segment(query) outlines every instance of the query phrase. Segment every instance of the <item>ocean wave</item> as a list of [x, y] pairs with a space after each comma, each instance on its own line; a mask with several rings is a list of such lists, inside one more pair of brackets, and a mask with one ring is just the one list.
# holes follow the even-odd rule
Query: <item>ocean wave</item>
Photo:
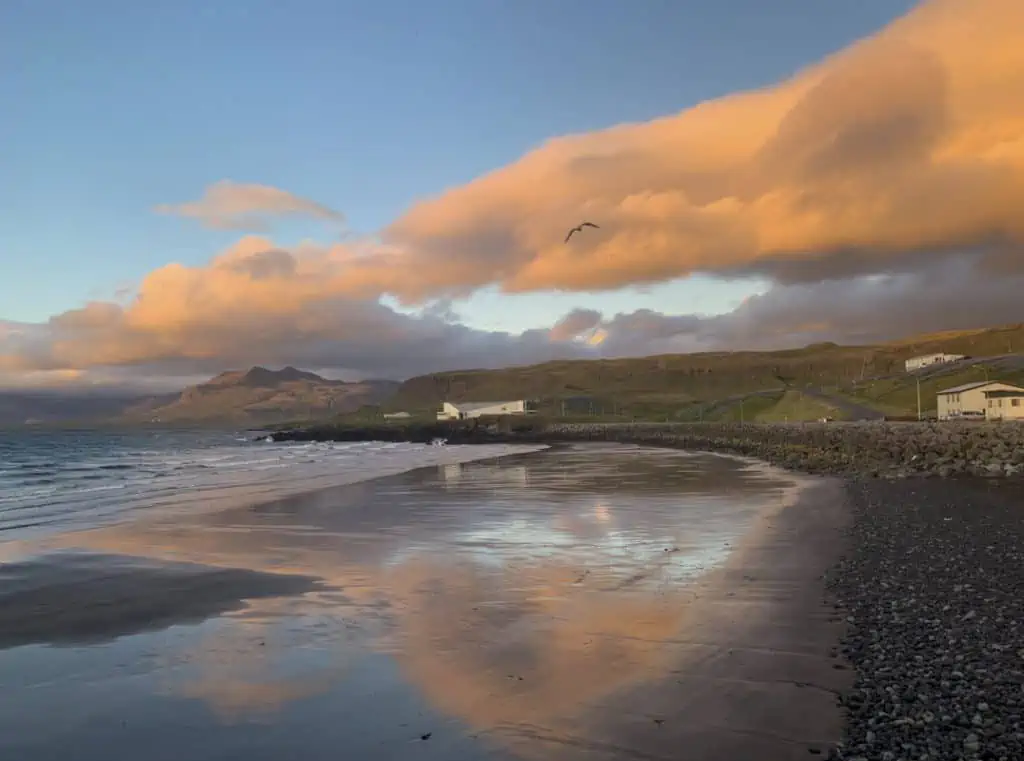
[[426, 466], [443, 466], [539, 448], [505, 445], [432, 447], [426, 445], [385, 442], [289, 442], [266, 444], [229, 435], [187, 435], [171, 431], [160, 435], [115, 437], [103, 434], [62, 438], [54, 433], [50, 441], [30, 440], [21, 449], [11, 439], [2, 442], [6, 457], [0, 476], [0, 527], [5, 537], [45, 525], [48, 530], [69, 530], [136, 515], [172, 510], [215, 509], [270, 500], [292, 494], [391, 475]]

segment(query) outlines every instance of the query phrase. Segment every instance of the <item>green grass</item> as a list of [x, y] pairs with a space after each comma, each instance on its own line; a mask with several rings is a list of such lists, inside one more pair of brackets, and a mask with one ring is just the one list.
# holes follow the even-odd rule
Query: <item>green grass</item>
[[[847, 396], [855, 401], [872, 406], [890, 414], [917, 415], [917, 375], [908, 375], [868, 384], [854, 392], [846, 392]], [[937, 406], [936, 393], [943, 389], [986, 380], [985, 368], [979, 365], [944, 374], [932, 375], [921, 379], [920, 386], [921, 408], [924, 414], [935, 413]], [[1024, 386], [1024, 370], [1004, 370], [989, 368], [988, 380]]]
[[826, 402], [811, 397], [797, 390], [788, 390], [777, 403], [758, 414], [755, 418], [757, 422], [766, 422], [770, 423], [811, 421], [820, 419], [824, 417], [840, 417], [839, 412]]
[[905, 359], [918, 354], [944, 351], [980, 357], [1024, 349], [1024, 325], [981, 331], [967, 331], [919, 337], [893, 343], [869, 346], [843, 346], [820, 344], [799, 349], [771, 352], [720, 352], [584, 361], [555, 361], [537, 365], [496, 370], [464, 370], [421, 376], [407, 380], [385, 407], [389, 410], [432, 408], [442, 400], [475, 401], [525, 398], [539, 400], [553, 411], [563, 398], [593, 396], [597, 415], [622, 415], [643, 419], [691, 419], [694, 410], [721, 399], [784, 386], [840, 389], [854, 400], [889, 411], [916, 409], [916, 392], [912, 403], [901, 378], [875, 389], [852, 390], [857, 379], [902, 374]]
[[754, 422], [758, 416], [775, 406], [782, 397], [782, 391], [777, 394], [750, 396], [746, 397], [741, 401], [730, 402], [716, 407], [705, 414], [703, 420], [707, 422]]

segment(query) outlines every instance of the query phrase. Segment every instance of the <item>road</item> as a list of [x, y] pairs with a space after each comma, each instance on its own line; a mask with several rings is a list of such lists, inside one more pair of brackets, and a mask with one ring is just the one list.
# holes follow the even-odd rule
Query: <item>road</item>
[[885, 414], [873, 408], [852, 401], [846, 398], [824, 392], [818, 389], [805, 388], [801, 391], [811, 397], [835, 407], [842, 412], [845, 417], [852, 420], [881, 420], [885, 418]]

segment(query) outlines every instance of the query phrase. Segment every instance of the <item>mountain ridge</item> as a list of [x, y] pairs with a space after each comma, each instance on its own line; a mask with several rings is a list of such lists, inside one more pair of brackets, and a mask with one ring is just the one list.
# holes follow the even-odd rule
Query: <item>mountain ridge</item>
[[271, 423], [302, 417], [314, 418], [354, 411], [364, 405], [381, 403], [399, 386], [398, 382], [387, 380], [369, 380], [353, 382], [326, 379], [312, 372], [300, 370], [290, 365], [277, 371], [257, 365], [245, 371], [231, 370], [223, 372], [208, 381], [185, 388], [172, 402], [156, 405], [144, 402], [125, 410], [121, 417], [126, 422], [158, 422], [162, 423], [207, 422]]
[[61, 390], [51, 389], [0, 391], [0, 425], [90, 425], [191, 424], [202, 425], [223, 423], [256, 425], [300, 418], [315, 418], [351, 412], [366, 404], [378, 404], [390, 396], [399, 385], [397, 381], [378, 379], [350, 382], [329, 379], [288, 365], [278, 371], [255, 365], [247, 370], [227, 370], [206, 381], [175, 392], [156, 394], [129, 391]]
[[886, 377], [908, 380], [902, 362], [911, 356], [939, 352], [994, 358], [1010, 355], [1023, 360], [1024, 324], [926, 334], [875, 344], [845, 346], [825, 342], [793, 350], [710, 352], [613, 359], [558, 360], [535, 365], [493, 369], [460, 369], [416, 376], [405, 381], [373, 380], [350, 382], [328, 379], [290, 365], [277, 370], [258, 365], [245, 370], [227, 370], [199, 384], [168, 394], [78, 390], [61, 393], [54, 390], [0, 391], [0, 425], [21, 425], [28, 421], [57, 425], [85, 422], [113, 424], [204, 424], [225, 423], [251, 425], [330, 417], [355, 412], [366, 405], [430, 416], [441, 401], [485, 401], [526, 398], [546, 400], [542, 410], [552, 414], [571, 411], [573, 398], [583, 397], [586, 414], [611, 411], [641, 418], [664, 419], [709, 403], [770, 390], [832, 388], [858, 396], [857, 385], [868, 379]]

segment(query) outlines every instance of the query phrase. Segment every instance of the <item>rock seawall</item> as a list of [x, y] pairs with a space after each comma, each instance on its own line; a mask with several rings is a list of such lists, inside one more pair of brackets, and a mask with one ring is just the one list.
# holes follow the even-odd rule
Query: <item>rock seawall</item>
[[897, 478], [916, 476], [952, 477], [961, 476], [1007, 477], [1024, 475], [1024, 423], [897, 423], [891, 422], [768, 424], [712, 423], [550, 423], [519, 418], [504, 424], [480, 424], [476, 421], [419, 425], [352, 427], [325, 425], [275, 433], [275, 440], [376, 440], [426, 442], [442, 437], [453, 443], [614, 441], [734, 454], [756, 458], [784, 468], [818, 474], [857, 475]]
[[1024, 423], [899, 423], [871, 422], [779, 425], [757, 424], [654, 424], [593, 425], [551, 425], [544, 430], [545, 436], [559, 440], [601, 440], [643, 443], [704, 451], [732, 453], [757, 458], [782, 467], [812, 473], [900, 477], [917, 476], [975, 476], [1004, 477], [1024, 474]]

